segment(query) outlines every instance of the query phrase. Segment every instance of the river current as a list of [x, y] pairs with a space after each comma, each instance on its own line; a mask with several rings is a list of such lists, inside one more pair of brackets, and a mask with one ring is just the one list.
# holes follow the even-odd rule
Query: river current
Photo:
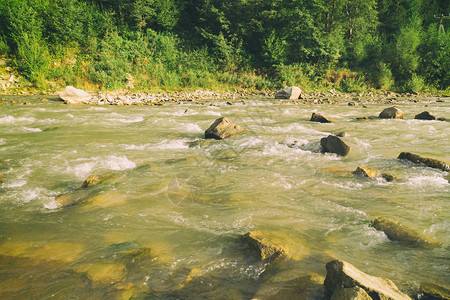
[[[349, 107], [346, 103], [331, 105], [308, 105], [254, 98], [234, 101], [232, 106], [219, 101], [206, 105], [191, 103], [157, 106], [72, 106], [53, 101], [32, 101], [30, 105], [0, 105], [0, 170], [4, 178], [0, 184], [0, 299], [7, 299], [171, 299], [201, 298], [220, 299], [250, 299], [256, 295], [268, 295], [280, 285], [298, 278], [313, 278], [317, 285], [309, 284], [297, 294], [300, 299], [321, 299], [320, 285], [326, 275], [325, 264], [335, 258], [347, 261], [366, 273], [391, 279], [403, 292], [412, 293], [425, 281], [449, 286], [450, 210], [448, 172], [396, 159], [400, 152], [407, 151], [450, 162], [450, 122], [413, 120], [416, 114], [426, 110], [450, 120], [450, 102], [396, 103], [405, 113], [405, 119], [354, 120], [358, 117], [376, 115], [389, 105], [369, 104]], [[276, 276], [269, 278], [269, 265], [246, 259], [239, 237], [252, 229], [281, 233], [293, 242], [292, 248], [301, 248], [297, 257], [277, 267]], [[371, 219], [385, 217], [409, 227], [438, 246], [430, 247], [407, 245], [389, 240], [386, 235], [370, 226]], [[72, 206], [60, 208], [54, 197], [78, 190], [85, 179], [92, 174], [112, 174], [110, 181], [92, 188], [84, 200]], [[204, 131], [220, 116], [226, 116], [246, 129], [244, 133], [225, 140], [204, 140]], [[347, 157], [320, 153], [320, 138], [345, 131], [343, 139], [352, 149]], [[356, 177], [351, 172], [363, 164], [398, 177], [394, 182]], [[325, 124], [309, 122], [312, 112], [321, 112], [336, 121]]]

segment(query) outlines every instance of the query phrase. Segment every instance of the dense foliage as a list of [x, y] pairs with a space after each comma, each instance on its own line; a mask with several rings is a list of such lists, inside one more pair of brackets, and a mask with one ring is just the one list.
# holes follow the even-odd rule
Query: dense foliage
[[0, 53], [14, 58], [15, 67], [32, 82], [39, 86], [47, 86], [52, 82], [82, 86], [89, 88], [117, 89], [125, 87], [128, 78], [133, 77], [135, 89], [226, 88], [245, 88], [270, 89], [294, 84], [310, 90], [316, 88], [334, 88], [345, 92], [362, 91], [372, 88], [397, 90], [401, 91], [448, 90], [450, 85], [450, 19], [443, 21], [447, 33], [439, 32], [439, 16], [450, 14], [450, 2], [446, 0], [172, 0], [0, 0]]

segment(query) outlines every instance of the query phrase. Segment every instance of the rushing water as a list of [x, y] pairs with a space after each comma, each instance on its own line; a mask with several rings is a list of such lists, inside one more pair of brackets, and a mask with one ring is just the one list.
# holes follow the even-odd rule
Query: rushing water
[[[265, 99], [253, 99], [228, 105], [218, 101], [214, 105], [172, 104], [159, 107], [68, 106], [53, 102], [34, 101], [31, 105], [0, 106], [0, 167], [3, 177], [0, 187], [0, 299], [119, 299], [131, 296], [154, 298], [197, 298], [249, 299], [266, 286], [274, 289], [285, 281], [313, 274], [319, 283], [326, 274], [325, 263], [336, 257], [347, 261], [369, 274], [390, 278], [404, 291], [412, 292], [424, 281], [448, 286], [450, 236], [449, 183], [444, 177], [449, 173], [395, 159], [401, 151], [408, 151], [450, 162], [450, 126], [448, 121], [422, 121], [413, 119], [415, 114], [427, 110], [450, 119], [450, 103], [401, 103], [397, 105], [405, 112], [405, 120], [373, 120], [355, 121], [356, 117], [378, 114], [387, 105], [369, 104], [352, 108], [345, 104], [306, 106]], [[299, 257], [278, 267], [276, 280], [268, 278], [266, 265], [245, 258], [239, 236], [251, 230], [265, 230], [284, 234], [301, 249]], [[382, 216], [410, 227], [439, 246], [423, 247], [390, 241], [385, 234], [370, 227], [370, 220]], [[89, 195], [82, 203], [59, 209], [55, 196], [77, 190], [89, 174], [113, 174], [112, 180], [88, 189]], [[245, 128], [246, 132], [230, 139], [221, 141], [203, 139], [205, 129], [219, 116], [228, 117]], [[321, 137], [343, 131], [348, 134], [344, 139], [351, 147], [351, 153], [345, 158], [319, 152]], [[397, 176], [397, 181], [389, 183], [382, 179], [362, 179], [350, 174], [360, 165], [366, 165]], [[327, 124], [308, 122], [311, 112], [322, 112], [337, 121]], [[314, 288], [306, 287], [298, 294], [300, 298], [321, 298]], [[151, 248], [149, 253], [139, 252]]]

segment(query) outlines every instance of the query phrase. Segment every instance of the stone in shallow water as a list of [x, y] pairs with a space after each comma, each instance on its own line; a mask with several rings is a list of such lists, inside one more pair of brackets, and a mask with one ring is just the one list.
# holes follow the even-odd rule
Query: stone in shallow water
[[115, 263], [98, 262], [91, 264], [85, 264], [77, 266], [74, 270], [79, 273], [86, 273], [89, 279], [98, 284], [109, 284], [115, 282], [119, 282], [125, 279], [127, 271], [125, 265], [121, 263]]
[[85, 203], [82, 208], [84, 210], [88, 210], [96, 208], [104, 208], [118, 206], [124, 204], [127, 200], [127, 198], [123, 195], [117, 192], [113, 191], [109, 191], [102, 193], [98, 194], [93, 197], [88, 199]]
[[310, 121], [315, 122], [326, 123], [330, 123], [332, 122], [331, 119], [330, 119], [324, 115], [319, 113], [315, 113], [313, 112], [311, 117], [310, 120]]
[[84, 250], [84, 245], [65, 242], [49, 242], [45, 243], [23, 242], [6, 242], [0, 246], [0, 255], [19, 257], [32, 259], [38, 261], [47, 261], [70, 262], [74, 261]]
[[335, 292], [342, 293], [338, 290], [342, 288], [349, 288], [360, 287], [373, 299], [385, 299], [408, 300], [412, 299], [402, 292], [401, 292], [391, 280], [379, 277], [369, 275], [359, 270], [349, 263], [341, 260], [335, 260], [326, 264], [327, 275], [324, 282], [325, 290], [325, 299], [329, 299], [332, 298]]
[[66, 207], [74, 205], [87, 199], [95, 192], [89, 189], [80, 189], [72, 192], [60, 195], [55, 198], [55, 202], [59, 203], [60, 207]]
[[425, 120], [436, 120], [437, 118], [436, 116], [429, 112], [427, 111], [423, 111], [425, 112], [420, 113], [416, 115], [415, 115], [414, 119]]
[[338, 137], [333, 135], [329, 135], [328, 137], [325, 137], [321, 139], [320, 143], [322, 148], [322, 152], [325, 153], [325, 152], [334, 153], [341, 156], [345, 156], [349, 153], [350, 149], [350, 147]]
[[376, 178], [382, 175], [380, 173], [378, 170], [365, 166], [360, 166], [355, 170], [354, 174], [357, 175], [370, 178]]
[[258, 230], [254, 230], [247, 233], [241, 236], [244, 242], [244, 244], [250, 251], [255, 253], [258, 258], [263, 261], [271, 261], [282, 258], [289, 258], [291, 257], [289, 248], [286, 246], [287, 242], [284, 238], [277, 236], [277, 235], [267, 231]]
[[233, 135], [235, 135], [244, 131], [244, 129], [240, 126], [234, 123], [229, 119], [224, 117], [223, 117], [216, 120], [205, 132], [205, 138], [222, 139], [224, 139]]
[[407, 243], [423, 243], [425, 242], [422, 238], [417, 232], [410, 228], [402, 225], [397, 222], [390, 221], [384, 218], [378, 218], [373, 221], [371, 225], [376, 229], [384, 232], [389, 239], [393, 241], [397, 241]]
[[404, 113], [399, 109], [395, 107], [388, 107], [390, 108], [386, 108], [379, 114], [379, 118], [386, 119], [403, 119]]
[[450, 298], [450, 290], [444, 287], [435, 284], [429, 283], [424, 283], [426, 284], [422, 284], [420, 288], [419, 299], [428, 300], [449, 300]]
[[449, 164], [445, 163], [445, 162], [430, 158], [425, 158], [415, 154], [408, 152], [402, 152], [398, 157], [398, 159], [405, 159], [418, 164], [423, 164], [429, 167], [439, 169], [443, 171], [449, 171], [450, 169]]

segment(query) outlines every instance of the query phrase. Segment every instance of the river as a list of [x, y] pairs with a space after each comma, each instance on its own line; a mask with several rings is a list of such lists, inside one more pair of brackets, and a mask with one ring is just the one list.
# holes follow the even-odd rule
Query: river
[[[389, 278], [404, 292], [411, 294], [425, 281], [448, 286], [450, 234], [450, 183], [444, 178], [449, 173], [396, 159], [400, 152], [407, 151], [450, 162], [450, 122], [414, 120], [415, 115], [426, 110], [450, 120], [450, 102], [397, 103], [398, 107], [405, 112], [405, 119], [355, 121], [356, 117], [375, 115], [389, 105], [373, 104], [350, 106], [345, 103], [333, 105], [303, 105], [263, 98], [235, 100], [231, 106], [217, 100], [206, 106], [192, 103], [157, 106], [112, 106], [64, 105], [56, 101], [43, 102], [35, 97], [23, 97], [30, 105], [0, 105], [0, 170], [3, 176], [0, 186], [0, 299], [126, 299], [130, 297], [156, 299], [208, 298], [215, 299], [250, 299], [267, 285], [270, 289], [296, 278], [310, 277], [321, 283], [326, 273], [325, 264], [335, 258], [346, 260], [368, 274]], [[272, 280], [266, 275], [270, 268], [267, 264], [246, 259], [239, 237], [252, 229], [281, 233], [293, 242], [293, 248], [301, 248], [297, 257], [277, 267], [277, 280]], [[371, 220], [382, 216], [412, 228], [437, 246], [423, 247], [395, 242], [370, 226]], [[220, 116], [228, 117], [246, 129], [244, 133], [226, 140], [204, 140], [204, 131]], [[59, 195], [76, 191], [90, 174], [111, 175], [110, 180], [87, 190], [85, 199], [72, 206], [60, 208], [54, 199]], [[320, 153], [320, 138], [345, 131], [344, 141], [352, 148], [347, 157]], [[398, 177], [394, 182], [356, 177], [351, 172], [361, 165], [369, 166]], [[321, 298], [319, 288], [312, 283], [297, 294], [302, 299]], [[309, 122], [312, 112], [321, 112], [336, 121], [326, 124]]]

